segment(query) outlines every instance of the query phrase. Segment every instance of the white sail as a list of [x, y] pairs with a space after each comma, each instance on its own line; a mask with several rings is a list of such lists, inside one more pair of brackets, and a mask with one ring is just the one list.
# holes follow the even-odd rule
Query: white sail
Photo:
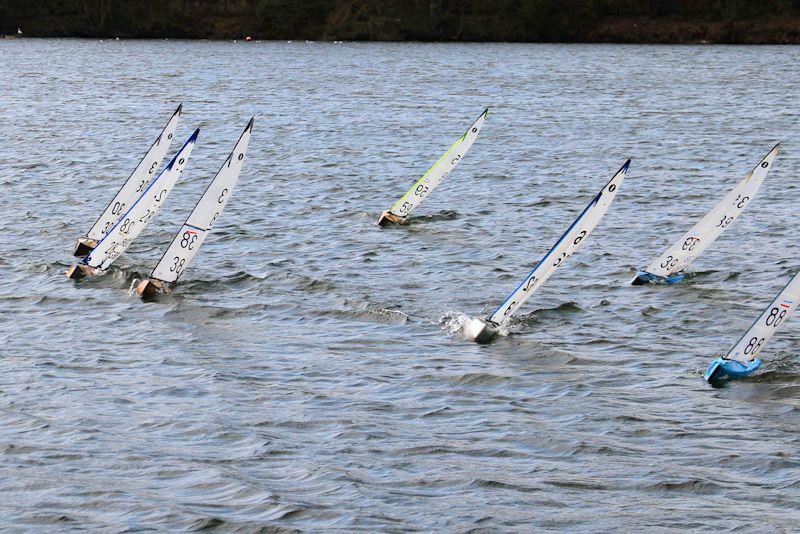
[[750, 361], [754, 360], [774, 334], [794, 312], [800, 300], [800, 272], [797, 272], [789, 282], [752, 325], [748, 331], [733, 346], [724, 359], [736, 360], [746, 365]]
[[199, 133], [199, 128], [192, 135], [164, 169], [145, 189], [118, 221], [84, 259], [82, 263], [101, 270], [107, 269], [128, 247], [155, 215], [168, 196], [185, 166]]
[[182, 110], [182, 105], [179, 105], [160, 134], [143, 158], [89, 231], [86, 236], [98, 242], [110, 229], [131, 204], [147, 186], [156, 173], [168, 151], [178, 125]]
[[646, 267], [645, 272], [658, 276], [665, 277], [682, 271], [706, 249], [733, 223], [754, 197], [760, 188], [781, 147], [778, 143], [750, 173], [714, 207], [711, 211], [659, 257]]
[[608, 210], [618, 191], [623, 181], [631, 161], [630, 158], [595, 197], [557, 242], [538, 263], [522, 282], [511, 294], [491, 315], [488, 320], [496, 324], [500, 324], [515, 313], [521, 305], [563, 264], [564, 260], [576, 251], [586, 238], [593, 230]]
[[180, 230], [152, 272], [150, 277], [166, 282], [176, 282], [188, 266], [225, 207], [233, 191], [238, 179], [249, 143], [253, 125], [253, 119], [251, 119], [235, 146], [233, 150], [209, 185]]
[[480, 116], [466, 131], [460, 138], [456, 140], [428, 171], [418, 179], [404, 195], [390, 208], [389, 213], [404, 218], [408, 216], [443, 180], [457, 165], [475, 142], [489, 110], [487, 108]]

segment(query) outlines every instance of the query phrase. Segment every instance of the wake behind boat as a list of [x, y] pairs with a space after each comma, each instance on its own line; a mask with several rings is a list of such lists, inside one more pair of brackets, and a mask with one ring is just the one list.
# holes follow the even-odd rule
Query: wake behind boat
[[456, 166], [467, 153], [477, 138], [488, 113], [488, 107], [480, 116], [466, 131], [462, 136], [453, 143], [434, 165], [430, 167], [390, 209], [382, 213], [377, 222], [378, 226], [384, 226], [389, 223], [402, 224], [413, 209], [420, 205]]
[[489, 316], [484, 320], [474, 318], [465, 325], [464, 334], [467, 339], [481, 343], [488, 342], [496, 336], [499, 326], [510, 318], [539, 287], [563, 264], [564, 260], [575, 252], [597, 225], [608, 210], [623, 182], [631, 161], [630, 158], [594, 198], [556, 243], [537, 264], [504, 302]]
[[763, 363], [757, 356], [774, 334], [794, 312], [800, 300], [800, 272], [798, 272], [737, 342], [733, 346], [725, 356], [718, 358], [711, 362], [704, 375], [706, 381], [713, 384], [717, 384], [728, 378], [741, 378], [751, 374]]
[[683, 279], [685, 275], [681, 273], [729, 227], [749, 204], [760, 188], [780, 149], [780, 142], [761, 160], [757, 166], [704, 217], [665, 252], [643, 270], [638, 272], [636, 278], [632, 281], [632, 285], [642, 285], [646, 283], [659, 283], [673, 284]]
[[144, 190], [117, 222], [83, 260], [80, 264], [72, 265], [66, 274], [70, 278], [79, 278], [83, 276], [99, 274], [109, 267], [128, 247], [155, 215], [170, 193], [187, 162], [199, 133], [197, 128], [167, 166]]
[[148, 297], [161, 293], [169, 292], [171, 285], [176, 283], [200, 248], [224, 209], [236, 185], [249, 144], [253, 126], [253, 118], [251, 118], [232, 151], [208, 186], [198, 202], [152, 272], [149, 279], [135, 280], [132, 285], [138, 295]]
[[156, 173], [168, 151], [178, 125], [182, 110], [182, 103], [175, 111], [151, 147], [94, 224], [86, 234], [78, 239], [73, 254], [74, 256], [83, 257], [91, 251], [120, 218], [127, 208], [145, 189]]

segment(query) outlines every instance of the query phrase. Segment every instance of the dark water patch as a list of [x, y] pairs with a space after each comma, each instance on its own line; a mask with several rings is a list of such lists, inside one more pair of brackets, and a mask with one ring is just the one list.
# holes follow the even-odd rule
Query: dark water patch
[[723, 488], [716, 484], [708, 481], [696, 479], [690, 479], [681, 481], [662, 481], [642, 486], [642, 490], [655, 492], [705, 495], [714, 495], [720, 492]]
[[545, 491], [545, 488], [528, 486], [489, 479], [477, 479], [472, 481], [469, 485], [470, 488], [481, 488], [496, 489], [517, 491], [524, 493], [528, 493]]
[[441, 221], [457, 220], [460, 216], [458, 212], [454, 210], [442, 210], [442, 211], [435, 213], [424, 215], [417, 215], [411, 216], [407, 219], [406, 224], [411, 225], [416, 225], [436, 222]]
[[330, 317], [340, 319], [345, 319], [390, 324], [406, 324], [410, 319], [405, 313], [400, 310], [378, 308], [376, 309], [350, 310], [318, 310], [314, 311], [314, 315], [321, 317]]
[[469, 373], [458, 377], [455, 381], [455, 385], [495, 385], [508, 382], [511, 378], [504, 376], [499, 376], [488, 373]]

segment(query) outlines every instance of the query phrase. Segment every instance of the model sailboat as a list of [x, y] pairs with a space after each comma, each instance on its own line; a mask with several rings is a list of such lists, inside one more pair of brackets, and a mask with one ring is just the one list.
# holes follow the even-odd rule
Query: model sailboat
[[224, 209], [236, 185], [249, 144], [253, 123], [251, 118], [232, 151], [206, 189], [202, 196], [152, 272], [149, 279], [134, 281], [133, 286], [139, 296], [148, 297], [160, 292], [168, 292], [170, 284], [176, 283], [200, 248]]
[[740, 378], [751, 374], [763, 363], [757, 356], [774, 334], [794, 312], [800, 300], [800, 272], [797, 272], [783, 289], [745, 333], [733, 346], [726, 355], [712, 361], [704, 375], [705, 380], [711, 383], [716, 383], [728, 378]]
[[414, 208], [420, 205], [456, 166], [467, 153], [477, 138], [489, 110], [487, 108], [480, 116], [466, 131], [460, 138], [456, 140], [428, 171], [420, 177], [402, 197], [387, 211], [383, 212], [377, 222], [378, 226], [384, 226], [389, 223], [402, 224]]
[[649, 282], [657, 282], [672, 284], [681, 280], [686, 276], [681, 273], [729, 227], [749, 204], [760, 188], [780, 149], [780, 144], [777, 144], [741, 182], [730, 192], [702, 219], [665, 252], [642, 271], [638, 272], [632, 283], [634, 285], [642, 285]]
[[483, 320], [476, 318], [469, 321], [464, 328], [464, 333], [467, 339], [479, 342], [487, 342], [496, 336], [498, 328], [503, 322], [508, 320], [540, 286], [563, 264], [564, 260], [575, 252], [597, 225], [608, 210], [622, 184], [630, 164], [630, 158], [594, 198], [556, 243], [537, 264], [517, 287], [490, 316]]

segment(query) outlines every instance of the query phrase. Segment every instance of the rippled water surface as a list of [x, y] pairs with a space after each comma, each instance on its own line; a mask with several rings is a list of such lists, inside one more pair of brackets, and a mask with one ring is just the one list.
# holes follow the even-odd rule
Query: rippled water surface
[[[793, 530], [799, 522], [800, 319], [791, 320], [762, 353], [766, 364], [756, 377], [715, 390], [702, 381], [701, 372], [712, 358], [723, 354], [800, 265], [797, 235], [800, 125], [797, 121], [800, 47], [773, 47], [164, 42], [0, 40], [0, 270], [0, 518], [5, 528], [39, 530], [86, 528], [113, 531], [149, 529], [437, 531], [559, 529], [616, 531], [623, 528]], [[176, 137], [183, 140], [199, 125], [200, 140], [180, 181], [157, 218], [104, 277], [73, 283], [64, 277], [74, 239], [89, 228], [180, 102], [185, 111]], [[173, 294], [148, 304], [127, 294], [130, 281], [153, 267], [252, 114], [256, 125], [239, 186], [213, 233]], [[461, 322], [498, 304], [629, 155], [634, 162], [614, 206], [584, 246], [524, 307], [506, 335], [487, 347], [467, 342], [456, 333]], [[751, 207], [691, 269], [694, 275], [676, 287], [631, 287], [633, 273], [692, 225], [779, 140], [785, 147]], [[461, 164], [403, 227], [379, 228], [373, 222], [487, 106], [491, 109], [481, 135]]]

